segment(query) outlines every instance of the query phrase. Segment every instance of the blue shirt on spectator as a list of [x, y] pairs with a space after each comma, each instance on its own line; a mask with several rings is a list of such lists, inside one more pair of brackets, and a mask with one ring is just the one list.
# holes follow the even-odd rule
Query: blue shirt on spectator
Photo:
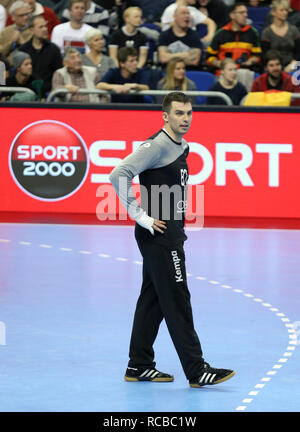
[[[122, 85], [126, 83], [133, 83], [144, 84], [148, 85], [146, 77], [143, 71], [139, 69], [132, 76], [128, 78], [124, 78], [121, 73], [121, 68], [111, 68], [104, 76], [101, 81], [110, 84], [117, 84]], [[145, 98], [141, 95], [123, 94], [112, 94], [112, 102], [131, 103], [143, 103]]]

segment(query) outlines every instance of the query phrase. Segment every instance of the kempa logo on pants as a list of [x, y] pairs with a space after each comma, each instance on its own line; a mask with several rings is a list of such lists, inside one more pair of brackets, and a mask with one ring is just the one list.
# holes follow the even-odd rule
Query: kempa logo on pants
[[175, 270], [175, 278], [176, 282], [183, 282], [182, 272], [181, 270], [180, 263], [181, 261], [176, 250], [175, 251], [171, 251], [173, 261]]
[[83, 184], [86, 178], [89, 167], [89, 162], [88, 151], [82, 138], [73, 128], [66, 124], [55, 120], [42, 120], [30, 124], [21, 130], [14, 139], [10, 149], [9, 158], [9, 165], [11, 174], [19, 188], [33, 198], [43, 201], [56, 201], [64, 199], [75, 193]]

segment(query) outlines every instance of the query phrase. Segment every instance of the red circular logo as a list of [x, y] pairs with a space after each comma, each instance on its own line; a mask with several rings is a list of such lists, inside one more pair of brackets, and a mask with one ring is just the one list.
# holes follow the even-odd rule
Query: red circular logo
[[11, 146], [9, 157], [9, 162], [11, 174], [19, 187], [33, 198], [45, 201], [55, 201], [65, 199], [77, 191], [84, 182], [88, 172], [89, 161], [87, 148], [83, 140], [77, 132], [68, 125], [58, 121], [50, 120], [36, 121], [22, 129], [15, 138]]

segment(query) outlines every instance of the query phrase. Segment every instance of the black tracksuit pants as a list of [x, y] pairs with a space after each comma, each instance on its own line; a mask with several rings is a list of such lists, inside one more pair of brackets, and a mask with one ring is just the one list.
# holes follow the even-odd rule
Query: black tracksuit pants
[[129, 367], [155, 367], [153, 346], [162, 320], [164, 318], [187, 379], [191, 379], [198, 376], [204, 362], [200, 343], [194, 327], [190, 297], [187, 283], [183, 242], [173, 246], [163, 246], [152, 241], [136, 238], [141, 253], [143, 257], [143, 281], [140, 295], [137, 302], [132, 331], [129, 356]]

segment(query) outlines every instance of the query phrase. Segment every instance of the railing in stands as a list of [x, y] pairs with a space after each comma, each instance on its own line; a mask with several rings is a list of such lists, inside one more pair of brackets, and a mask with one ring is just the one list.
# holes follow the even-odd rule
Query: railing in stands
[[[195, 97], [199, 96], [208, 97], [218, 97], [224, 100], [228, 106], [232, 106], [233, 104], [229, 96], [221, 92], [203, 91], [185, 91], [184, 93], [189, 96], [193, 96]], [[160, 90], [145, 90], [143, 91], [130, 91], [130, 94], [142, 95], [153, 96], [164, 96], [172, 91]], [[47, 102], [51, 102], [53, 98], [59, 94], [64, 94], [71, 93], [67, 89], [63, 88], [59, 88], [49, 93], [47, 98]], [[104, 90], [93, 90], [81, 89], [77, 92], [80, 94], [116, 94], [112, 92]]]

